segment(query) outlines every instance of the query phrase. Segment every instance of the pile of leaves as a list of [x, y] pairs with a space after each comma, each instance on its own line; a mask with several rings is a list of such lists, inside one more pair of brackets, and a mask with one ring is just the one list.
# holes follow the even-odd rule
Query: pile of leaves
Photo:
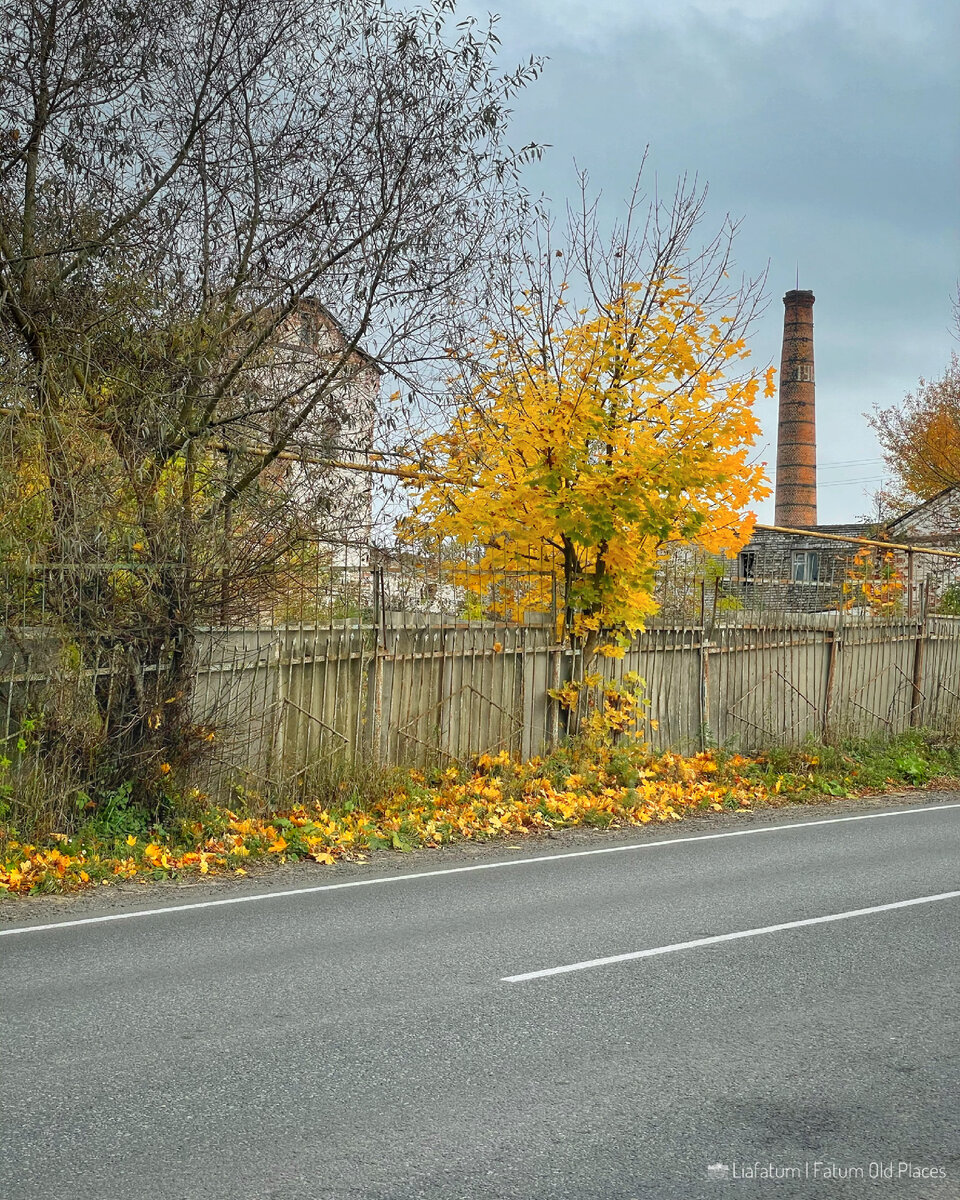
[[960, 772], [960, 749], [938, 745], [920, 731], [882, 742], [776, 751], [751, 757], [708, 751], [688, 756], [676, 754], [651, 755], [639, 741], [610, 734], [608, 726], [559, 749], [547, 758], [519, 762], [506, 753], [482, 755], [467, 767], [383, 773], [372, 786], [359, 789], [348, 774], [334, 785], [315, 786], [312, 799], [266, 811], [263, 797], [239, 796], [235, 808], [207, 804], [194, 792], [192, 814], [166, 826], [150, 822], [115, 798], [74, 835], [54, 834], [41, 844], [19, 841], [13, 831], [0, 829], [0, 892], [15, 894], [70, 891], [121, 880], [149, 880], [189, 874], [246, 873], [253, 863], [310, 859], [328, 867], [340, 860], [363, 862], [375, 851], [437, 848], [450, 842], [520, 836], [574, 826], [614, 828], [680, 821], [687, 816], [855, 795], [894, 786], [929, 784], [942, 776], [953, 787]]
[[0, 843], [0, 888], [13, 893], [64, 891], [117, 879], [161, 878], [187, 872], [245, 872], [251, 860], [312, 860], [330, 866], [339, 858], [362, 862], [372, 850], [434, 848], [455, 841], [524, 834], [580, 825], [606, 827], [680, 821], [685, 813], [746, 807], [769, 802], [773, 794], [763, 783], [752, 783], [738, 775], [734, 758], [721, 768], [711, 752], [687, 758], [671, 754], [647, 760], [636, 756], [626, 772], [595, 763], [574, 764], [563, 758], [518, 762], [505, 753], [480, 756], [469, 770], [452, 767], [429, 776], [415, 770], [400, 776], [378, 802], [359, 808], [345, 796], [341, 804], [302, 803], [264, 817], [212, 805], [174, 830], [157, 827], [110, 838], [92, 826], [73, 837], [56, 833], [47, 845], [22, 844], [13, 838]]

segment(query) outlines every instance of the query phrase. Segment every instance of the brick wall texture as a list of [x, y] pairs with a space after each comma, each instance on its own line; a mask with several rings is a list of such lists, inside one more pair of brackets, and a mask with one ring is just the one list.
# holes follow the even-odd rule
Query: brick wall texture
[[780, 377], [777, 470], [775, 496], [775, 523], [782, 526], [807, 528], [817, 524], [815, 396], [813, 326], [814, 293], [806, 290], [790, 290], [784, 297], [784, 325]]

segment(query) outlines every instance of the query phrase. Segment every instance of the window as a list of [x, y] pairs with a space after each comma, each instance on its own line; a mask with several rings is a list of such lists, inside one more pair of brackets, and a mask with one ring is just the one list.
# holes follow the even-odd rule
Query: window
[[755, 577], [756, 563], [756, 551], [742, 551], [738, 556], [738, 577], [740, 582], [745, 583], [752, 583]]
[[792, 568], [791, 577], [793, 582], [817, 582], [819, 578], [819, 552], [811, 550], [805, 550], [792, 552]]

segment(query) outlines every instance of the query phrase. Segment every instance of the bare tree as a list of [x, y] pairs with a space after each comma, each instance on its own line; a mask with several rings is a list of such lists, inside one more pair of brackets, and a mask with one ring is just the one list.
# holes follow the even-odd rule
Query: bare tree
[[[533, 148], [513, 152], [504, 145], [511, 95], [537, 74], [535, 61], [510, 74], [496, 73], [494, 29], [455, 21], [454, 0], [429, 0], [422, 9], [399, 11], [378, 0], [179, 0], [103, 5], [87, 0], [1, 0], [0, 58], [0, 355], [6, 472], [18, 482], [6, 495], [8, 565], [39, 562], [60, 573], [43, 600], [85, 655], [123, 648], [131, 663], [127, 701], [102, 728], [147, 768], [179, 752], [170, 739], [183, 736], [193, 629], [222, 610], [226, 593], [249, 602], [270, 585], [272, 566], [318, 532], [323, 520], [322, 487], [286, 489], [275, 466], [287, 456], [322, 464], [342, 430], [353, 427], [357, 376], [370, 361], [413, 383], [451, 336], [449, 323], [467, 321], [485, 272], [523, 205], [516, 166]], [[344, 336], [297, 345], [296, 323], [313, 311], [333, 314]], [[166, 657], [165, 684], [149, 698], [142, 687], [142, 665]]]

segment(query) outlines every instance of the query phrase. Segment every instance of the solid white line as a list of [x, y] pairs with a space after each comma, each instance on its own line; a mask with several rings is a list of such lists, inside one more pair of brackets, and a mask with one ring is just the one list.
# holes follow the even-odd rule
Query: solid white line
[[640, 959], [787, 930], [845, 920], [862, 916], [952, 899], [960, 898], [960, 891], [948, 892], [828, 915], [777, 924], [719, 935], [632, 952], [615, 955], [505, 977], [500, 981], [514, 983]]
[[835, 824], [903, 816], [960, 808], [960, 801], [887, 812], [872, 813], [717, 833], [696, 835], [600, 848], [425, 871], [393, 876], [357, 880], [181, 904], [152, 909], [107, 914], [93, 917], [4, 929], [0, 929], [0, 937], [28, 934], [87, 925], [108, 923], [200, 909], [230, 906], [265, 900], [386, 884], [395, 884], [413, 880], [499, 869], [592, 856], [656, 849], [668, 846], [774, 833]]

